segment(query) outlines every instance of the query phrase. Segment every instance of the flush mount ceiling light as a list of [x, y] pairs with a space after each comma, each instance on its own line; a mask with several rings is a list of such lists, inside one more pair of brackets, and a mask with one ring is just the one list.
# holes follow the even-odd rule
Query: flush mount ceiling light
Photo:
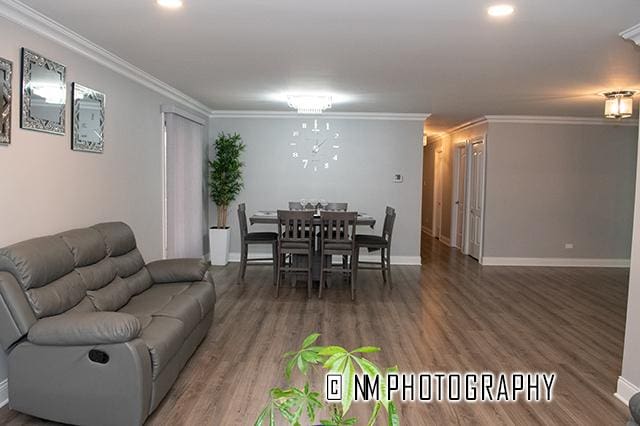
[[287, 98], [288, 106], [297, 110], [298, 113], [303, 114], [321, 114], [323, 111], [332, 107], [332, 100], [331, 96], [321, 95], [288, 95]]
[[508, 16], [513, 14], [515, 10], [513, 6], [508, 4], [499, 4], [497, 5], [493, 5], [489, 7], [487, 11], [490, 16], [495, 17], [503, 17]]
[[184, 5], [183, 4], [182, 0], [156, 0], [156, 2], [159, 6], [170, 9], [176, 9], [180, 8]]
[[637, 92], [633, 90], [625, 90], [623, 91], [615, 91], [602, 93], [605, 98], [605, 117], [611, 119], [622, 119], [631, 117], [633, 113], [633, 101], [632, 97]]

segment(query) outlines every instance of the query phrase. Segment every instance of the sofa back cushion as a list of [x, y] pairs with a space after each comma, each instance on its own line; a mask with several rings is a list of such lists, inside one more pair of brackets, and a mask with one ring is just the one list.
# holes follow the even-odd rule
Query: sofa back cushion
[[100, 232], [92, 228], [84, 228], [63, 232], [58, 235], [64, 242], [73, 255], [74, 259], [74, 267], [81, 277], [87, 290], [97, 290], [109, 284], [116, 277], [116, 270], [108, 255], [106, 244]]
[[111, 283], [97, 290], [93, 291], [94, 290], [87, 291], [87, 296], [91, 301], [97, 310], [115, 312], [127, 303], [128, 303], [132, 295], [130, 289], [122, 279], [118, 276], [116, 276]]
[[110, 222], [94, 225], [93, 229], [97, 230], [102, 236], [105, 242], [109, 258], [114, 266], [118, 276], [123, 279], [124, 282], [128, 287], [132, 296], [141, 293], [149, 288], [153, 283], [149, 274], [145, 266], [144, 260], [137, 247], [135, 236], [130, 227], [124, 223], [120, 222]]
[[74, 256], [62, 239], [56, 236], [48, 236], [25, 241], [0, 249], [0, 270], [12, 273], [24, 291], [36, 317], [41, 318], [62, 313], [78, 304], [85, 295], [85, 288], [81, 277], [74, 269], [75, 265]]
[[102, 236], [97, 230], [90, 228], [83, 228], [81, 229], [76, 229], [64, 232], [57, 235], [63, 240], [73, 255], [75, 267], [83, 267], [94, 264], [107, 257], [107, 249], [106, 244]]

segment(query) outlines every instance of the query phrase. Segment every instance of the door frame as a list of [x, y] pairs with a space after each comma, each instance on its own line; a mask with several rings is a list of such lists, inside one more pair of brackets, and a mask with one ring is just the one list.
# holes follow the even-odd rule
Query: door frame
[[[433, 233], [433, 237], [437, 238], [441, 240], [442, 228], [442, 210], [443, 188], [442, 186], [443, 182], [443, 163], [444, 149], [440, 143], [434, 147], [434, 179], [433, 208], [433, 222], [432, 227]], [[438, 215], [438, 200], [440, 203], [440, 212]]]
[[[484, 153], [483, 169], [480, 173], [483, 175], [480, 198], [482, 201], [480, 227], [480, 238], [478, 262], [482, 265], [483, 263], [484, 247], [484, 233], [485, 221], [486, 199], [487, 171], [488, 148], [487, 139], [487, 132], [482, 135], [468, 140], [468, 155], [467, 184], [470, 184], [471, 166], [471, 156], [473, 148], [473, 145], [480, 143], [484, 145]], [[471, 207], [467, 199], [465, 216], [464, 245], [468, 250], [469, 244], [469, 234], [468, 229], [471, 213]], [[466, 194], [470, 194], [468, 190]]]
[[[162, 197], [162, 259], [168, 259], [168, 174], [167, 163], [168, 159], [167, 150], [167, 140], [166, 115], [169, 113], [175, 114], [192, 121], [202, 126], [205, 149], [208, 138], [209, 125], [207, 117], [194, 113], [172, 104], [163, 104], [161, 107], [161, 121], [160, 125], [162, 146], [161, 151]], [[208, 202], [203, 213], [205, 222], [208, 222]], [[203, 154], [205, 161], [207, 160], [206, 149]]]
[[454, 154], [454, 158], [453, 177], [456, 179], [452, 181], [451, 218], [451, 228], [452, 242], [451, 246], [459, 249], [464, 254], [468, 254], [468, 245], [466, 240], [467, 230], [467, 220], [464, 221], [463, 226], [461, 247], [457, 246], [458, 213], [460, 205], [455, 202], [460, 199], [459, 194], [459, 182], [458, 182], [460, 167], [460, 158], [462, 149], [467, 151], [467, 160], [463, 167], [466, 169], [465, 178], [465, 188], [464, 201], [465, 211], [462, 213], [466, 220], [468, 205], [468, 192], [466, 189], [469, 183], [469, 172], [470, 168], [469, 155], [469, 140], [463, 140], [453, 144]]
[[166, 113], [163, 109], [161, 112], [161, 127], [162, 143], [161, 158], [162, 180], [162, 259], [167, 259], [168, 255], [168, 186], [167, 182], [168, 178], [167, 167], [167, 136], [166, 117]]

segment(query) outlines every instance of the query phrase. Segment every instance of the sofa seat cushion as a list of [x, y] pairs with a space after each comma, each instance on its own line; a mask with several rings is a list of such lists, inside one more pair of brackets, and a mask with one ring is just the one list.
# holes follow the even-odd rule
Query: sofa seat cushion
[[201, 309], [198, 301], [194, 298], [184, 294], [180, 294], [173, 297], [170, 302], [161, 309], [151, 315], [154, 319], [158, 317], [165, 317], [179, 320], [183, 323], [185, 332], [188, 334], [195, 328], [201, 320]]
[[195, 282], [182, 294], [194, 298], [198, 302], [200, 309], [200, 316], [203, 320], [213, 309], [215, 304], [216, 298], [214, 287], [210, 282], [202, 281], [200, 282]]
[[189, 332], [186, 332], [182, 321], [173, 318], [161, 316], [153, 316], [150, 323], [142, 330], [141, 338], [149, 350], [152, 364], [152, 378], [155, 380], [174, 356], [180, 349]]
[[213, 285], [208, 282], [196, 282], [192, 283], [172, 283], [156, 284], [142, 293], [134, 297], [117, 312], [130, 314], [136, 317], [139, 321], [143, 330], [141, 337], [149, 349], [153, 368], [153, 378], [155, 379], [181, 347], [184, 341], [204, 318], [212, 311], [215, 301], [215, 294]]

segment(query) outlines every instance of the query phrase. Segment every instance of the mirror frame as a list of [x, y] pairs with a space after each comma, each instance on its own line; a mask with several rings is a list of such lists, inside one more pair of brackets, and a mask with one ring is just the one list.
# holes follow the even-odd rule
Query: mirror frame
[[10, 61], [0, 57], [0, 71], [4, 77], [0, 82], [0, 96], [4, 97], [5, 103], [4, 108], [0, 112], [0, 144], [11, 144], [11, 127], [12, 105], [12, 81], [13, 63]]
[[[72, 142], [71, 149], [77, 151], [81, 151], [97, 153], [102, 153], [104, 148], [104, 133], [105, 111], [105, 102], [106, 96], [102, 93], [74, 82], [72, 86], [73, 101], [72, 102]], [[88, 99], [99, 102], [100, 106], [100, 127], [99, 131], [100, 141], [97, 143], [81, 139], [79, 116], [81, 109], [79, 100]]]
[[[25, 129], [51, 133], [61, 135], [65, 135], [66, 105], [67, 94], [66, 83], [66, 66], [46, 58], [26, 48], [22, 48], [22, 89], [21, 93], [22, 97], [21, 108], [21, 127]], [[30, 87], [32, 68], [35, 66], [45, 67], [48, 69], [56, 72], [60, 77], [61, 84], [64, 89], [64, 101], [59, 122], [55, 122], [31, 116], [31, 91]]]

